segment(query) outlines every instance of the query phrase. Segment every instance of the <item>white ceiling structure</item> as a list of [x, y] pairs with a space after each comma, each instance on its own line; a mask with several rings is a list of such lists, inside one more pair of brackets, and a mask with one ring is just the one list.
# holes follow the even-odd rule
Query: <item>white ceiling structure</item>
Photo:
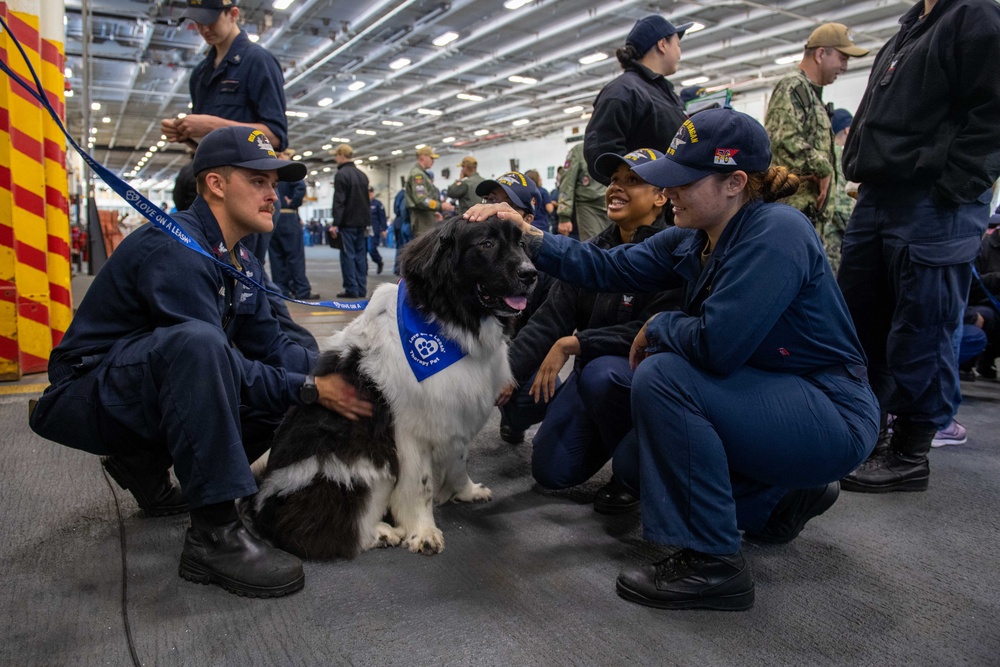
[[[240, 0], [243, 28], [276, 56], [284, 71], [291, 145], [312, 162], [333, 161], [328, 152], [337, 139], [349, 139], [356, 155], [370, 161], [412, 160], [413, 148], [420, 143], [467, 152], [479, 146], [545, 135], [581, 120], [601, 87], [621, 71], [614, 54], [637, 18], [658, 12], [676, 23], [694, 21], [703, 27], [684, 36], [680, 69], [671, 79], [679, 89], [693, 80], [706, 87], [731, 87], [736, 95], [769, 87], [792, 66], [779, 58], [799, 56], [809, 33], [822, 22], [837, 21], [849, 25], [858, 44], [873, 50], [867, 58], [851, 60], [852, 68], [867, 67], [877, 51], [898, 29], [898, 18], [914, 3], [910, 0], [693, 0], [655, 3], [630, 0], [376, 0], [364, 3], [332, 0]], [[67, 118], [74, 137], [93, 135], [93, 156], [116, 173], [149, 181], [172, 178], [184, 159], [178, 146], [160, 145], [160, 119], [188, 112], [188, 77], [208, 49], [191, 23], [178, 23], [184, 0], [86, 0], [90, 26], [84, 25], [81, 0], [67, 1], [66, 56], [73, 96], [67, 99]]]

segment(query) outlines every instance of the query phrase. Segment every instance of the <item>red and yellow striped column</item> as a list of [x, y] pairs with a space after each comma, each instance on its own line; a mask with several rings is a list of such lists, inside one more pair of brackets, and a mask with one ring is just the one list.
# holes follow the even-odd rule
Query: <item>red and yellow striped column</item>
[[[18, 379], [22, 374], [44, 372], [52, 345], [48, 268], [48, 233], [46, 219], [43, 113], [39, 104], [19, 85], [3, 74], [0, 78], [0, 379]], [[24, 48], [33, 67], [38, 71], [41, 67], [40, 4], [38, 0], [0, 0], [0, 13]], [[16, 47], [5, 31], [0, 37], [0, 55], [12, 70], [26, 80], [32, 80], [29, 71]]]
[[[43, 113], [45, 189], [47, 241], [47, 271], [50, 301], [49, 322], [52, 347], [58, 345], [69, 326], [72, 316], [69, 214], [68, 209], [68, 184], [66, 166], [66, 137], [48, 113]], [[64, 5], [60, 2], [42, 2], [40, 19], [41, 63], [40, 78], [49, 102], [65, 125], [65, 88]]]

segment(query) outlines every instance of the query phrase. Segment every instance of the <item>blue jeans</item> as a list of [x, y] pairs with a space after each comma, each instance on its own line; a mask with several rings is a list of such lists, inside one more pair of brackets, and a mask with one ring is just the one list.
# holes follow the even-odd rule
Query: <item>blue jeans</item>
[[715, 554], [732, 554], [740, 549], [740, 530], [755, 531], [762, 529], [779, 500], [791, 489], [819, 486], [840, 479], [864, 461], [874, 446], [878, 432], [878, 404], [867, 382], [844, 371], [828, 371], [808, 376], [774, 373], [744, 367], [725, 378], [705, 372], [674, 353], [657, 353], [642, 361], [635, 374], [631, 393], [634, 430], [615, 451], [613, 467], [617, 479], [640, 498], [644, 538], [650, 541]]
[[919, 188], [896, 185], [875, 186], [863, 184], [844, 237], [838, 280], [869, 363], [872, 386], [883, 410], [913, 423], [945, 427], [961, 399], [954, 335], [961, 321], [970, 284], [972, 263], [979, 252], [981, 238], [987, 225], [988, 209], [985, 203], [958, 205], [940, 204]]
[[344, 291], [351, 296], [364, 297], [367, 292], [366, 284], [367, 278], [367, 232], [365, 227], [340, 227], [338, 231], [342, 241], [340, 257]]

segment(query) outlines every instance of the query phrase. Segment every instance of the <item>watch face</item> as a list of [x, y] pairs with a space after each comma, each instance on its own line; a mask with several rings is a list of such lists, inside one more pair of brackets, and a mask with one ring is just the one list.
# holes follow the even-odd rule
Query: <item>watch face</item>
[[301, 387], [300, 392], [300, 400], [307, 405], [315, 403], [318, 399], [318, 390], [314, 384], [306, 384]]

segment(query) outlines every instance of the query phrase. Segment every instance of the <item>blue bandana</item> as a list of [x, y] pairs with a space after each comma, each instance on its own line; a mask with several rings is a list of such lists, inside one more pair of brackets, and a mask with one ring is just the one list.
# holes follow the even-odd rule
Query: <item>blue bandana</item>
[[401, 280], [398, 285], [397, 306], [397, 320], [400, 338], [409, 364], [418, 382], [420, 382], [460, 360], [466, 355], [458, 344], [444, 336], [438, 323], [426, 321], [421, 313], [407, 302], [405, 282]]

